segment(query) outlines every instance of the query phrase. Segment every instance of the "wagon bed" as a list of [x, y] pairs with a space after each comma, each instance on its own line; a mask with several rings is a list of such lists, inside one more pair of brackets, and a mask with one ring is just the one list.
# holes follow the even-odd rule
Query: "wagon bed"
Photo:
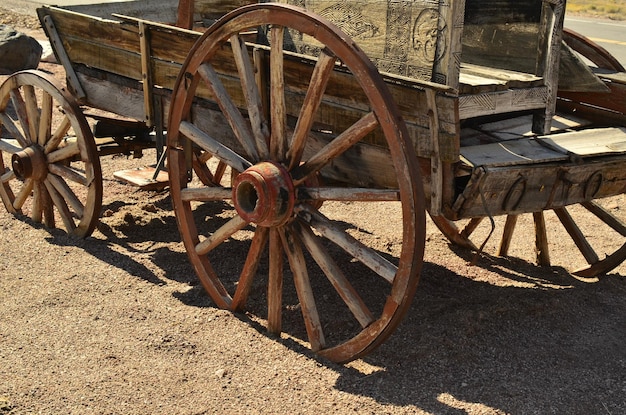
[[[426, 210], [450, 242], [479, 251], [482, 245], [470, 237], [485, 217], [508, 215], [499, 252], [506, 255], [519, 214], [531, 213], [535, 220], [538, 261], [550, 263], [544, 211], [553, 210], [588, 264], [575, 272], [585, 277], [609, 271], [626, 258], [626, 244], [620, 241], [606, 257], [597, 254], [566, 207], [579, 203], [610, 230], [626, 237], [626, 226], [596, 201], [625, 192], [626, 86], [623, 69], [593, 44], [570, 33], [562, 43], [564, 1], [339, 2], [321, 1], [294, 2], [307, 8], [243, 1], [132, 2], [67, 8], [43, 7], [37, 11], [58, 59], [66, 68], [69, 93], [42, 75], [24, 72], [3, 86], [3, 109], [9, 101], [18, 109], [18, 122], [2, 119], [18, 139], [0, 141], [2, 151], [13, 155], [4, 177], [2, 198], [9, 210], [18, 213], [33, 194], [32, 218], [54, 226], [52, 206], [59, 208], [67, 231], [88, 236], [97, 222], [102, 186], [98, 155], [156, 146], [161, 170], [167, 154], [170, 189], [182, 239], [199, 279], [218, 306], [240, 311], [264, 275], [268, 330], [280, 334], [282, 326], [284, 273], [292, 274], [310, 348], [335, 361], [345, 361], [361, 356], [379, 345], [400, 321], [414, 293], [421, 268]], [[389, 225], [398, 229], [398, 237], [382, 245], [357, 222], [372, 201], [390, 203]], [[93, 140], [83, 113], [91, 107], [125, 118], [100, 117], [105, 136], [119, 130], [113, 140]], [[63, 106], [67, 128], [48, 128], [34, 107], [41, 101], [40, 114], [50, 111], [49, 98]], [[239, 270], [221, 270], [219, 260], [233, 243], [247, 245]], [[324, 204], [343, 203], [352, 214], [351, 223], [324, 216]], [[311, 281], [308, 269], [321, 269], [326, 283]], [[601, 63], [595, 72], [580, 59], [579, 54]], [[79, 184], [76, 191], [57, 177]], [[44, 89], [41, 100], [33, 96], [35, 88]], [[23, 187], [14, 191], [10, 182]]]

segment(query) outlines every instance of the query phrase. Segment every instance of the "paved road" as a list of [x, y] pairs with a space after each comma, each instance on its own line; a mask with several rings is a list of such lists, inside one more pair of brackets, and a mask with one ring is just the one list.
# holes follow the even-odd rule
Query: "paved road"
[[624, 65], [626, 66], [626, 21], [621, 22], [582, 18], [566, 18], [565, 22], [565, 26], [577, 32], [586, 36], [606, 49]]

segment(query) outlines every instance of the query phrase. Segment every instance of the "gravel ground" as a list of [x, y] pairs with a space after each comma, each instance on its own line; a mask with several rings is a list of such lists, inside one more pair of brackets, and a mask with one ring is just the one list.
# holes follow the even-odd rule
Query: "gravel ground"
[[[114, 180], [113, 171], [153, 163], [155, 155], [148, 151], [144, 159], [135, 160], [120, 156], [102, 158], [105, 188], [101, 223], [92, 236], [83, 241], [15, 217], [0, 208], [0, 398], [0, 414], [286, 414], [353, 413], [392, 414], [626, 414], [626, 265], [603, 277], [585, 280], [574, 278], [562, 267], [581, 261], [552, 216], [548, 216], [553, 260], [560, 265], [544, 268], [533, 265], [532, 221], [523, 216], [509, 260], [484, 254], [475, 266], [468, 265], [471, 256], [454, 250], [432, 224], [428, 222], [425, 262], [418, 292], [403, 323], [392, 337], [373, 354], [344, 366], [317, 358], [289, 333], [277, 338], [266, 334], [261, 318], [253, 313], [233, 314], [217, 309], [198, 284], [182, 246], [167, 192], [144, 192]], [[611, 211], [625, 219], [623, 196], [605, 201]], [[30, 19], [2, 12], [3, 21], [13, 18], [21, 25], [36, 31]], [[385, 206], [375, 204], [368, 213], [375, 222], [386, 215]], [[589, 215], [576, 211], [580, 226], [589, 225]], [[590, 237], [614, 244], [613, 238], [597, 232]], [[42, 69], [59, 74], [59, 67], [42, 63]], [[485, 250], [493, 253], [494, 237]]]

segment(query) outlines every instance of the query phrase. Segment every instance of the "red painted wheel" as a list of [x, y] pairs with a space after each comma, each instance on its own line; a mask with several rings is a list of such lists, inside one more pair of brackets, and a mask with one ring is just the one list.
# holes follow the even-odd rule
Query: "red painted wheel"
[[[265, 321], [270, 332], [290, 337], [333, 361], [344, 362], [366, 354], [381, 343], [400, 322], [414, 294], [422, 264], [425, 234], [424, 198], [417, 164], [405, 127], [380, 75], [364, 54], [332, 24], [304, 10], [287, 5], [261, 4], [240, 8], [221, 19], [204, 34], [191, 51], [174, 89], [168, 132], [168, 150], [172, 199], [185, 248], [205, 289], [219, 307], [235, 310], [245, 308]], [[364, 102], [353, 103], [361, 113], [344, 128], [316, 125], [317, 119], [329, 109], [328, 96], [346, 77], [352, 80]], [[207, 186], [202, 178], [192, 178], [194, 153], [206, 151], [240, 174], [229, 184]], [[319, 55], [314, 59], [285, 51], [283, 38], [309, 36], [321, 45]], [[269, 44], [252, 46], [243, 41], [256, 28], [266, 28]], [[398, 231], [392, 239], [381, 241], [375, 238], [381, 226]], [[294, 90], [290, 76], [307, 76], [304, 90]], [[384, 159], [386, 172], [365, 163], [356, 169], [354, 163]], [[378, 133], [384, 145], [376, 148], [364, 143]], [[385, 217], [369, 218], [374, 206], [386, 210]], [[297, 75], [285, 69], [294, 65], [301, 70]], [[292, 277], [293, 291], [289, 289], [288, 276]], [[267, 69], [268, 78], [257, 83]]]

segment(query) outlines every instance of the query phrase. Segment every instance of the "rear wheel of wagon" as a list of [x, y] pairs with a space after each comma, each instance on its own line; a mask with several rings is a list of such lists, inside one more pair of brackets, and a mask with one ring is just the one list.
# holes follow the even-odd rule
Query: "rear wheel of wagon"
[[[485, 248], [485, 252], [494, 252], [498, 256], [508, 256], [512, 251], [514, 256], [527, 256], [524, 252], [533, 252], [538, 266], [560, 265], [574, 275], [587, 278], [607, 273], [621, 264], [626, 258], [626, 218], [621, 213], [617, 198], [603, 200], [596, 200], [526, 215], [507, 215], [505, 220], [501, 221], [501, 230], [494, 235], [494, 246]], [[441, 217], [432, 217], [434, 222], [451, 243], [463, 248], [478, 251], [487, 239], [492, 227], [487, 218], [481, 217], [455, 223]], [[616, 197], [623, 201], [624, 195]]]
[[[345, 362], [366, 354], [388, 337], [406, 312], [415, 291], [423, 259], [425, 232], [425, 212], [421, 179], [405, 127], [378, 72], [353, 42], [333, 25], [303, 10], [285, 5], [261, 4], [240, 8], [211, 27], [195, 45], [181, 71], [173, 93], [168, 134], [168, 150], [172, 199], [185, 248], [205, 289], [220, 308], [250, 311], [251, 318], [264, 320], [270, 332], [304, 345], [333, 361]], [[333, 108], [328, 91], [339, 86], [337, 77], [349, 78], [358, 88], [343, 103], [363, 97], [363, 102], [352, 102], [361, 113], [341, 128], [320, 122]], [[211, 154], [233, 170], [233, 180], [222, 180], [220, 185], [192, 176], [195, 156], [204, 152]], [[285, 51], [283, 39], [308, 36], [320, 46], [316, 60]], [[267, 45], [253, 49], [243, 41], [256, 28], [267, 29]], [[380, 136], [383, 144], [372, 152], [372, 146], [363, 143]], [[288, 76], [305, 77], [302, 84]], [[205, 109], [201, 97], [211, 97]], [[303, 69], [293, 74], [286, 67]], [[334, 103], [337, 111], [348, 107]], [[267, 80], [258, 82], [267, 69]], [[377, 162], [387, 163], [381, 171]]]
[[[526, 215], [509, 215], [501, 221], [502, 229], [494, 234], [501, 239], [494, 238], [494, 244], [485, 244], [485, 252], [492, 252], [499, 256], [517, 255], [524, 256], [524, 252], [534, 251], [536, 260], [539, 265], [561, 265], [574, 275], [587, 278], [607, 273], [622, 264], [626, 259], [626, 216], [622, 212], [623, 201], [626, 195], [621, 195], [613, 198], [601, 200], [589, 200], [581, 204], [553, 209]], [[490, 221], [483, 217], [457, 222], [450, 221], [442, 216], [432, 217], [435, 224], [452, 244], [467, 250], [479, 251], [491, 230]], [[575, 51], [599, 68], [610, 71], [623, 72], [624, 68], [619, 61], [606, 50], [591, 40], [569, 29], [563, 29], [564, 41]], [[602, 175], [593, 175], [589, 180], [589, 192], [601, 185]], [[567, 252], [567, 260], [561, 260], [556, 252], [558, 248]]]
[[55, 79], [40, 71], [23, 71], [10, 76], [0, 87], [0, 124], [2, 128], [0, 142], [0, 196], [8, 212], [28, 218], [49, 228], [63, 227], [68, 233], [83, 237], [90, 235], [96, 226], [100, 212], [102, 196], [102, 177], [97, 151], [90, 128], [74, 99]]

